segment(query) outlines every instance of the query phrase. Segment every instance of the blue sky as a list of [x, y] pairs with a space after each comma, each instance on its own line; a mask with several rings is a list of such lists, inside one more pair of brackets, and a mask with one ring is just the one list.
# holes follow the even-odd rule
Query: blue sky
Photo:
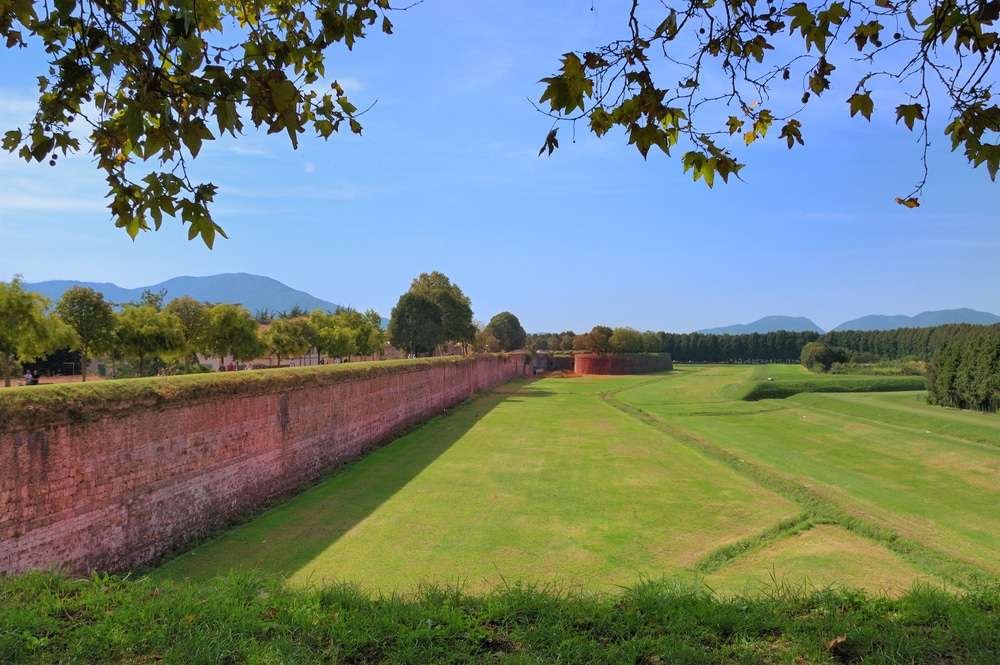
[[[972, 169], [960, 153], [951, 153], [940, 116], [931, 132], [930, 179], [919, 210], [905, 210], [892, 199], [909, 193], [921, 175], [917, 137], [894, 123], [893, 93], [877, 93], [873, 122], [850, 118], [846, 102], [857, 79], [835, 73], [833, 89], [801, 115], [806, 145], [789, 151], [777, 140], [758, 142], [741, 153], [744, 182], [717, 183], [714, 191], [683, 173], [679, 159], [651, 153], [647, 162], [615, 133], [599, 139], [565, 124], [559, 131], [561, 147], [550, 157], [536, 156], [552, 121], [532, 108], [544, 89], [538, 80], [554, 73], [564, 52], [595, 47], [624, 32], [623, 2], [590, 1], [430, 0], [393, 16], [395, 35], [373, 34], [350, 51], [333, 48], [327, 69], [359, 107], [375, 104], [363, 118], [364, 134], [302, 141], [294, 152], [283, 135], [256, 133], [206, 144], [192, 174], [220, 186], [213, 214], [230, 235], [209, 251], [174, 219], [133, 241], [109, 221], [103, 180], [86, 154], [60, 160], [55, 168], [0, 155], [0, 281], [20, 273], [27, 282], [66, 278], [144, 287], [176, 276], [242, 272], [265, 275], [333, 302], [388, 314], [417, 274], [436, 270], [448, 275], [471, 299], [476, 318], [485, 321], [500, 311], [513, 311], [528, 331], [590, 330], [595, 324], [681, 332], [750, 321], [772, 314], [809, 317], [824, 330], [866, 314], [906, 314], [966, 307], [1000, 314], [1000, 190], [984, 169]], [[0, 129], [26, 125], [33, 112], [34, 78], [45, 71], [40, 54], [0, 51]], [[780, 94], [802, 95], [798, 82]]]

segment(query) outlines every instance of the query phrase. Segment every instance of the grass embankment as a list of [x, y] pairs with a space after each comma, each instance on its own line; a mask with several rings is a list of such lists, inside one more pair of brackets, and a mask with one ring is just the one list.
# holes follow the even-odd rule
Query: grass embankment
[[591, 663], [818, 664], [852, 662], [874, 664], [931, 663], [995, 664], [1000, 648], [1000, 590], [984, 590], [961, 597], [923, 586], [895, 599], [829, 590], [805, 593], [777, 584], [768, 594], [719, 600], [700, 588], [685, 588], [657, 582], [643, 582], [611, 595], [571, 594], [554, 588], [504, 587], [472, 596], [455, 589], [428, 587], [411, 596], [365, 594], [352, 585], [333, 585], [303, 590], [287, 586], [280, 578], [233, 574], [202, 585], [108, 578], [74, 581], [38, 573], [11, 580], [0, 578], [0, 662], [10, 665], [72, 663], [170, 664], [265, 663]]
[[926, 381], [923, 376], [835, 374], [820, 374], [810, 373], [799, 365], [772, 365], [757, 367], [752, 381], [741, 388], [740, 399], [751, 401], [767, 399], [783, 399], [802, 393], [860, 393], [926, 390]]
[[[692, 376], [614, 393], [608, 398], [665, 433], [696, 448], [803, 507], [802, 520], [737, 544], [700, 565], [709, 573], [727, 566], [719, 575], [710, 574], [707, 580], [731, 584], [747, 564], [746, 558], [734, 567], [737, 559], [753, 553], [752, 560], [823, 584], [832, 572], [841, 571], [837, 578], [872, 589], [885, 571], [869, 562], [861, 569], [856, 564], [879, 550], [892, 553], [926, 573], [964, 588], [995, 580], [1000, 568], [1000, 536], [995, 506], [1000, 504], [1000, 454], [994, 442], [1000, 439], [1000, 421], [920, 405], [914, 393], [886, 396], [801, 394], [789, 400], [761, 403], [767, 407], [751, 412], [738, 403], [699, 402], [700, 411], [689, 408], [685, 381], [696, 379], [700, 370], [694, 369]], [[807, 530], [822, 524], [835, 525], [837, 530], [824, 529], [822, 537]], [[858, 537], [869, 542], [869, 555], [857, 551]]]
[[136, 409], [202, 403], [213, 398], [237, 395], [250, 395], [325, 385], [419, 371], [429, 365], [444, 365], [474, 362], [475, 356], [446, 356], [420, 359], [322, 365], [309, 367], [289, 368], [96, 381], [84, 383], [56, 384], [10, 388], [0, 391], [0, 427], [39, 426], [52, 421], [86, 422], [104, 415], [121, 415]]

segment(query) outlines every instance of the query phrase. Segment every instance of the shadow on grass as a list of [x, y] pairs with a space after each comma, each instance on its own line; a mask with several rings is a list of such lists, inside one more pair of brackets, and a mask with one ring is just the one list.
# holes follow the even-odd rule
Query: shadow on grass
[[504, 402], [549, 396], [553, 393], [536, 386], [538, 379], [527, 377], [497, 387], [432, 419], [410, 432], [340, 469], [309, 489], [274, 506], [245, 524], [233, 528], [164, 563], [149, 573], [151, 577], [189, 578], [198, 581], [235, 571], [255, 570], [260, 572], [289, 576], [306, 566], [342, 537], [368, 518], [397, 493], [445, 453], [491, 411]]

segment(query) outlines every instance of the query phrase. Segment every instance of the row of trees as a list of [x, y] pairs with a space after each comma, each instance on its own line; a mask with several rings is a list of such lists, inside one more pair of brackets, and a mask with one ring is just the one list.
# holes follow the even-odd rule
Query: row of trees
[[946, 406], [992, 412], [996, 412], [1000, 406], [1000, 326], [981, 327], [979, 334], [967, 340], [946, 342], [938, 349], [927, 371], [928, 402]]
[[373, 311], [359, 312], [345, 308], [332, 313], [317, 310], [306, 316], [278, 319], [262, 330], [254, 316], [243, 306], [224, 303], [212, 305], [183, 296], [163, 305], [164, 293], [145, 292], [139, 301], [125, 304], [118, 310], [99, 293], [90, 288], [77, 286], [67, 290], [53, 308], [48, 298], [25, 290], [19, 276], [10, 283], [0, 283], [0, 352], [3, 362], [4, 385], [10, 386], [12, 369], [17, 362], [27, 363], [66, 348], [79, 351], [84, 381], [90, 359], [107, 355], [134, 361], [136, 375], [148, 374], [152, 359], [182, 364], [184, 372], [191, 371], [191, 361], [199, 355], [242, 362], [265, 356], [287, 358], [303, 356], [311, 351], [333, 357], [382, 354], [385, 347], [385, 334], [381, 327], [381, 316]]
[[681, 334], [650, 331], [641, 332], [629, 327], [612, 328], [598, 325], [586, 333], [574, 334], [571, 330], [560, 333], [544, 333], [530, 336], [528, 348], [538, 351], [559, 351], [578, 350], [596, 353], [669, 353], [675, 361], [720, 363], [745, 362], [798, 362], [802, 347], [820, 337], [814, 332], [799, 332], [779, 331], [763, 334], [755, 333], [744, 335], [717, 335], [697, 333]]
[[486, 326], [474, 321], [470, 299], [442, 273], [421, 273], [393, 309], [388, 331], [382, 329], [382, 318], [377, 312], [340, 309], [332, 313], [318, 309], [308, 314], [297, 308], [288, 313], [251, 312], [239, 305], [201, 303], [185, 295], [164, 305], [166, 292], [153, 293], [147, 290], [138, 301], [117, 305], [107, 302], [101, 293], [80, 285], [67, 290], [55, 305], [39, 294], [27, 292], [18, 276], [10, 284], [0, 283], [0, 339], [5, 385], [9, 386], [14, 363], [28, 363], [51, 354], [65, 355], [65, 350], [77, 350], [85, 381], [90, 358], [108, 356], [133, 361], [136, 376], [151, 374], [161, 363], [176, 363], [178, 371], [189, 372], [198, 355], [244, 362], [266, 356], [281, 361], [316, 353], [317, 361], [324, 355], [334, 358], [382, 355], [389, 340], [399, 351], [415, 355], [457, 345], [464, 351], [509, 351], [525, 347], [526, 334], [517, 317], [509, 312], [500, 312]]
[[[631, 328], [613, 328], [597, 325], [588, 333], [576, 334], [572, 331], [529, 335], [528, 348], [540, 351], [582, 350], [599, 353], [670, 353], [676, 362], [741, 363], [800, 362], [805, 347], [811, 343], [835, 350], [833, 362], [870, 362], [899, 360], [907, 357], [930, 362], [941, 347], [948, 343], [968, 343], [980, 336], [984, 330], [1000, 330], [1000, 325], [947, 324], [942, 326], [874, 331], [832, 331], [824, 334], [808, 331], [799, 332], [781, 331], [737, 335], [693, 333], [683, 334], [647, 331], [641, 333]], [[821, 351], [820, 346], [813, 346], [810, 356]]]

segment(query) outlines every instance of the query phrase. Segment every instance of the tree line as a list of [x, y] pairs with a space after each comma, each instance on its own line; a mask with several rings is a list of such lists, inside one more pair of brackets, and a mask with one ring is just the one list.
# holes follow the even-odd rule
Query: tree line
[[91, 358], [110, 357], [115, 376], [120, 369], [131, 375], [146, 376], [170, 363], [177, 372], [201, 371], [197, 356], [247, 362], [262, 357], [277, 357], [280, 366], [282, 359], [304, 356], [312, 351], [329, 357], [374, 356], [385, 351], [385, 336], [379, 313], [370, 310], [363, 313], [343, 307], [332, 313], [316, 310], [307, 315], [279, 318], [262, 328], [252, 313], [241, 305], [225, 303], [201, 303], [185, 295], [163, 304], [165, 293], [144, 292], [139, 301], [115, 305], [105, 300], [104, 295], [88, 287], [76, 286], [68, 289], [54, 306], [46, 297], [27, 291], [18, 276], [9, 283], [0, 283], [0, 353], [5, 387], [10, 385], [12, 373], [18, 373], [24, 365], [52, 354], [62, 358], [71, 350], [79, 353], [82, 377], [85, 382]]
[[995, 413], [1000, 407], [1000, 324], [990, 326], [981, 326], [965, 338], [947, 341], [936, 352], [927, 373], [928, 401], [933, 404]]
[[586, 351], [598, 353], [670, 353], [675, 362], [736, 363], [802, 363], [802, 354], [807, 345], [818, 352], [820, 346], [831, 350], [836, 362], [871, 363], [882, 361], [897, 361], [906, 358], [930, 362], [945, 344], [967, 344], [981, 336], [985, 331], [1000, 330], [1000, 324], [989, 326], [974, 324], [946, 324], [941, 326], [869, 331], [832, 331], [822, 334], [812, 331], [791, 332], [783, 330], [765, 333], [731, 334], [642, 332], [626, 327], [596, 326], [587, 333], [577, 334], [572, 331], [528, 335], [528, 348], [538, 351]]
[[173, 374], [204, 370], [197, 357], [246, 363], [262, 357], [276, 358], [279, 366], [286, 360], [316, 354], [316, 359], [383, 356], [387, 343], [411, 357], [456, 351], [499, 352], [525, 348], [526, 333], [515, 315], [503, 311], [484, 325], [474, 320], [470, 299], [442, 273], [434, 272], [419, 275], [393, 309], [387, 330], [382, 328], [382, 317], [372, 309], [361, 313], [352, 308], [306, 312], [297, 306], [286, 312], [250, 311], [238, 304], [199, 302], [185, 295], [164, 304], [166, 292], [145, 291], [138, 301], [118, 304], [106, 301], [102, 293], [79, 285], [64, 292], [57, 304], [39, 294], [26, 291], [20, 277], [0, 285], [0, 353], [5, 387], [27, 366], [47, 368], [50, 374], [68, 364], [79, 365], [85, 382], [91, 358], [110, 358], [112, 376], [146, 376], [168, 367]]
[[650, 331], [641, 332], [629, 327], [610, 328], [599, 324], [586, 333], [577, 334], [572, 331], [557, 333], [543, 333], [529, 336], [528, 348], [537, 351], [585, 351], [595, 353], [669, 353], [675, 362], [736, 363], [771, 363], [798, 362], [802, 347], [820, 336], [814, 332], [797, 332], [781, 331], [740, 335], [719, 335], [699, 333], [673, 333]]

